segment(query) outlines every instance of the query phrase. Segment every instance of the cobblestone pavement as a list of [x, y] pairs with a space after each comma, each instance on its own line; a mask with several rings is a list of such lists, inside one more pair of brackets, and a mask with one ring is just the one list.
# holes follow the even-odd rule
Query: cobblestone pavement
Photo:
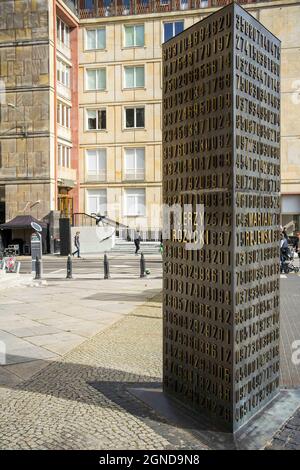
[[300, 450], [300, 407], [296, 412], [282, 427], [276, 434], [273, 439], [271, 443], [267, 448], [269, 450]]
[[281, 354], [280, 358], [281, 364], [281, 382], [283, 387], [288, 388], [293, 388], [300, 387], [300, 365], [294, 364], [292, 360], [293, 348], [295, 341], [300, 340], [300, 277], [292, 273], [281, 279], [281, 319], [280, 323], [281, 335]]
[[[299, 276], [291, 274], [287, 276], [281, 276], [281, 369], [281, 382], [283, 387], [290, 388], [296, 388], [300, 387], [300, 366], [294, 364], [291, 360], [293, 350], [292, 346], [295, 341], [300, 339], [300, 323], [299, 319], [300, 313], [300, 307]], [[274, 450], [289, 450], [300, 449], [300, 407], [294, 414], [281, 428], [275, 435], [267, 449]]]
[[[0, 396], [0, 449], [183, 449], [206, 449], [192, 429], [184, 429], [171, 424], [133, 396], [128, 390], [131, 384], [156, 385], [161, 381], [161, 356], [162, 350], [161, 305], [157, 296], [154, 300], [136, 308], [120, 320], [78, 346], [64, 356], [57, 359], [29, 379], [2, 389]], [[293, 340], [298, 338], [299, 326], [297, 312], [298, 280], [290, 277], [282, 292], [282, 317], [285, 357], [291, 354], [288, 348]], [[277, 433], [267, 449], [300, 449], [300, 408]], [[297, 379], [298, 371], [290, 369], [285, 373], [286, 381], [293, 379], [288, 385], [299, 386]]]
[[[0, 400], [0, 449], [172, 449], [181, 448], [198, 449], [205, 448], [199, 441], [187, 432], [169, 424], [127, 391], [128, 383], [156, 383], [160, 381], [161, 373], [161, 304], [153, 301], [139, 307], [126, 317], [82, 344], [29, 379], [2, 394]], [[100, 391], [94, 386], [95, 382], [101, 384]]]

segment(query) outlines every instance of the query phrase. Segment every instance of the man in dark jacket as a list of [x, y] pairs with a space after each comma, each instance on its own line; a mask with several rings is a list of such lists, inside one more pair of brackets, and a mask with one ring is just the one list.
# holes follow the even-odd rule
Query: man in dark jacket
[[76, 253], [78, 258], [81, 258], [80, 253], [80, 239], [79, 237], [80, 233], [79, 231], [77, 232], [76, 233], [74, 237], [74, 244], [76, 248], [76, 250], [72, 253], [73, 257]]
[[136, 248], [135, 253], [135, 255], [138, 255], [138, 251], [140, 250], [140, 242], [141, 238], [140, 233], [137, 229], [137, 231], [135, 231], [134, 242]]

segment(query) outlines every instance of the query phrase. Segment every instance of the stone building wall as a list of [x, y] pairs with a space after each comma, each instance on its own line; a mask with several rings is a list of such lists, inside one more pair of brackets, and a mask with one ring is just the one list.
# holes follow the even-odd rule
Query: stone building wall
[[0, 100], [1, 113], [0, 122], [1, 146], [0, 171], [0, 186], [5, 186], [6, 221], [22, 213], [26, 204], [32, 205], [39, 201], [29, 212], [38, 219], [44, 217], [55, 206], [54, 175], [54, 166], [51, 160], [51, 142], [54, 138], [50, 123], [51, 94], [50, 89], [50, 53], [51, 49], [50, 28], [52, 9], [50, 0], [1, 0], [0, 5]]

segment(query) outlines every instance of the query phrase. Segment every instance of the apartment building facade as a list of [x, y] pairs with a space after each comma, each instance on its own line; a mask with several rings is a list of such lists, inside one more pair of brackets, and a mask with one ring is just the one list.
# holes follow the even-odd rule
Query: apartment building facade
[[[100, 212], [129, 226], [157, 230], [160, 226], [162, 143], [161, 103], [162, 97], [161, 44], [228, 2], [224, 0], [117, 0], [113, 2], [102, 0], [28, 0], [0, 3], [0, 18], [1, 124], [0, 200], [5, 207], [5, 219], [9, 220], [20, 212], [29, 201], [32, 215], [42, 219], [49, 211], [58, 210], [68, 216], [75, 212], [95, 213]], [[300, 49], [300, 2], [295, 0], [253, 1], [239, 1], [282, 41], [282, 209], [284, 225], [294, 220], [295, 230], [300, 230], [300, 83], [299, 79]], [[25, 10], [21, 21], [19, 8], [20, 4], [27, 4]], [[25, 97], [31, 96], [32, 102], [23, 102]], [[13, 29], [8, 28], [12, 20]], [[15, 126], [15, 133], [9, 130]]]

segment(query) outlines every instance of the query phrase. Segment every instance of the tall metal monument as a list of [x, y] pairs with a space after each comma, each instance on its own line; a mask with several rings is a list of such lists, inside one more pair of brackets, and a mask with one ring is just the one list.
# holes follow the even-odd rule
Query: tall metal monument
[[[236, 4], [230, 4], [163, 44], [163, 202], [170, 207], [176, 205], [182, 207], [182, 225], [180, 229], [171, 216], [170, 237], [164, 243], [164, 391], [200, 413], [209, 415], [219, 427], [235, 432], [277, 395], [279, 384], [279, 317], [280, 117], [280, 41], [252, 16]], [[197, 207], [204, 207], [204, 229], [200, 235], [187, 236], [186, 221], [190, 222], [195, 233], [199, 225]], [[199, 249], [199, 237], [204, 245]]]

